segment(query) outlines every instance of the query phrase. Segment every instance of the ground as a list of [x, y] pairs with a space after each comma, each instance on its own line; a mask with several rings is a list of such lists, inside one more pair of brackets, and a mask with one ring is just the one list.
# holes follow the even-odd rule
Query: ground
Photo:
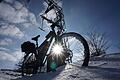
[[59, 67], [55, 72], [43, 73], [39, 73], [35, 75], [22, 77], [21, 78], [20, 74], [13, 72], [13, 74], [11, 70], [11, 72], [0, 71], [0, 80], [8, 80], [12, 79], [19, 80], [120, 80], [120, 54], [116, 54], [118, 53], [114, 54], [108, 54], [103, 56], [92, 58], [88, 67], [84, 68], [86, 67], [81, 67], [79, 64], [79, 62], [72, 64], [68, 64], [65, 66]]

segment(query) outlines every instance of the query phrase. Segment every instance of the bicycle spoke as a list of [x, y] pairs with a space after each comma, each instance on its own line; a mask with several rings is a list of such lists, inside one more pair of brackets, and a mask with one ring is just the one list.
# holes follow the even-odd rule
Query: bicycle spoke
[[[68, 49], [72, 51], [73, 55], [73, 62], [76, 62], [80, 61], [80, 63], [84, 64], [85, 62], [84, 61], [85, 57], [89, 57], [89, 49], [87, 44], [86, 43], [85, 39], [80, 35], [73, 32], [69, 33], [65, 33], [63, 36], [62, 34], [62, 40], [63, 38], [65, 42], [64, 43], [68, 45], [66, 45]], [[86, 66], [88, 62], [87, 60], [86, 64]], [[86, 51], [87, 53], [84, 52]], [[84, 55], [86, 54], [87, 56]], [[68, 46], [69, 44], [69, 48]]]

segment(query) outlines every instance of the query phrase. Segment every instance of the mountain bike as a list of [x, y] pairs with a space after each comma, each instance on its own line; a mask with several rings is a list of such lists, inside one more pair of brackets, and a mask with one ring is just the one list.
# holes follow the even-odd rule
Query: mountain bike
[[[48, 5], [48, 6], [45, 12], [41, 15], [42, 19], [48, 21], [46, 22], [51, 23], [50, 29], [51, 28], [50, 32], [45, 36], [45, 40], [43, 42], [39, 47], [38, 42], [38, 40], [40, 36], [40, 35], [37, 36], [32, 38], [36, 43], [37, 44], [32, 43], [29, 41], [25, 42], [21, 45], [22, 51], [23, 52], [25, 52], [24, 58], [22, 64], [22, 75], [27, 74], [36, 74], [37, 72], [41, 72], [42, 68], [42, 67], [46, 66], [47, 72], [54, 71], [58, 67], [64, 65], [68, 63], [72, 63], [79, 62], [81, 66], [88, 66], [89, 60], [89, 47], [87, 43], [87, 42], [84, 37], [82, 37], [79, 33], [73, 32], [66, 32], [64, 29], [65, 24], [64, 20], [64, 16], [62, 10], [62, 8], [53, 0], [45, 0], [45, 1]], [[51, 9], [52, 11], [52, 9], [56, 11], [56, 18], [53, 20], [50, 19], [45, 16]]]

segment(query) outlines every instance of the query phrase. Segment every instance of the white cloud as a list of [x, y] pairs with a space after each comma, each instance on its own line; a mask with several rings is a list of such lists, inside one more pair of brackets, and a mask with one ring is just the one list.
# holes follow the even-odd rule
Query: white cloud
[[0, 27], [0, 34], [3, 35], [14, 37], [22, 38], [24, 35], [22, 31], [17, 27], [14, 25], [4, 25]]
[[19, 3], [21, 2], [16, 1], [12, 2], [15, 4], [13, 5], [15, 9], [19, 10], [23, 8], [24, 7], [23, 4]]
[[[5, 1], [8, 3], [1, 3], [0, 6], [0, 18], [4, 20], [4, 21], [8, 21], [10, 23], [18, 23], [16, 24], [21, 23], [28, 23], [32, 25], [37, 26], [38, 24], [36, 20], [36, 19], [35, 15], [26, 8], [23, 4], [16, 0], [11, 1], [11, 3], [9, 0]], [[26, 27], [25, 25], [24, 27]]]
[[4, 45], [2, 46], [12, 44], [13, 41], [11, 39], [7, 38], [3, 39], [0, 39], [0, 45]]
[[17, 61], [21, 59], [22, 58], [24, 53], [22, 52], [20, 51], [22, 50], [15, 50], [15, 52], [11, 53], [15, 58], [16, 56], [16, 59]]
[[17, 61], [17, 59], [15, 57], [8, 53], [4, 51], [0, 51], [0, 60], [4, 60], [13, 61]]
[[12, 21], [13, 19], [13, 15], [14, 15], [16, 14], [12, 12], [15, 12], [14, 7], [13, 9], [10, 5], [3, 3], [1, 3], [0, 6], [0, 18], [2, 18], [6, 20]]
[[39, 26], [39, 23], [37, 23], [36, 17], [33, 13], [29, 13], [29, 23], [30, 23], [35, 26]]
[[0, 12], [1, 10], [0, 14], [0, 18], [1, 18], [8, 21], [12, 23], [20, 23], [28, 21], [26, 19], [26, 18], [28, 15], [28, 10], [26, 8], [22, 7], [22, 9], [18, 10], [17, 10], [13, 7], [10, 5], [6, 3], [1, 3], [0, 6]]
[[9, 3], [12, 3], [16, 0], [3, 0]]
[[8, 61], [17, 62], [21, 59], [23, 55], [21, 51], [19, 50], [16, 51], [11, 53], [9, 53], [5, 51], [0, 51], [0, 60], [4, 60]]
[[[1, 46], [3, 45], [7, 45], [7, 47], [10, 47], [9, 44], [12, 44], [14, 47], [15, 44], [18, 45], [19, 43], [19, 42], [17, 43], [12, 41], [15, 41], [12, 39], [17, 38], [22, 40], [24, 36], [28, 34], [27, 31], [25, 35], [23, 31], [24, 30], [25, 32], [24, 28], [28, 28], [33, 29], [29, 27], [34, 27], [39, 26], [39, 24], [36, 19], [36, 16], [25, 7], [23, 3], [22, 5], [22, 0], [21, 3], [19, 2], [20, 0], [5, 0], [1, 3], [0, 4], [0, 37], [2, 34], [3, 38], [1, 36], [0, 39], [0, 60], [4, 60], [16, 62], [17, 61], [23, 56], [23, 52], [22, 54], [21, 50], [15, 50], [16, 51], [11, 50], [11, 48], [9, 49], [8, 49], [4, 47]], [[10, 38], [10, 39], [8, 38], [9, 36]], [[11, 43], [14, 43], [14, 46], [13, 44]], [[16, 48], [13, 47], [13, 48], [16, 49]], [[19, 41], [18, 39], [17, 41]], [[27, 37], [28, 39], [28, 36]]]
[[0, 47], [0, 51], [11, 51], [9, 49], [2, 47]]

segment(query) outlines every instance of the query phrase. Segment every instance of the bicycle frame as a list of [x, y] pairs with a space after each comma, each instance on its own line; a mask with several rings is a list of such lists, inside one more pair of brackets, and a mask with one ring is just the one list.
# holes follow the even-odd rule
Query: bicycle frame
[[[54, 43], [59, 43], [60, 41], [60, 35], [58, 33], [57, 35], [55, 31], [50, 31], [45, 38], [46, 38], [43, 42], [36, 50], [37, 54], [36, 56], [39, 60], [42, 55], [42, 59], [40, 63], [39, 61], [38, 63], [42, 64], [41, 63], [44, 65], [44, 63], [47, 61], [45, 60], [44, 60], [46, 55], [46, 57], [51, 53], [47, 52], [52, 49], [51, 48], [50, 46], [53, 46], [52, 42], [54, 39]], [[47, 43], [47, 45], [48, 43], [47, 48], [45, 44]], [[44, 51], [46, 53], [41, 53]], [[46, 51], [43, 49], [46, 48]], [[43, 61], [44, 61], [44, 62], [43, 63]]]
[[[41, 36], [39, 35], [31, 39], [35, 41], [36, 41], [36, 45], [35, 50], [32, 48], [30, 48], [32, 50], [29, 50], [25, 48], [24, 53], [26, 50], [26, 56], [24, 57], [31, 57], [27, 55], [29, 55], [29, 53], [31, 53], [35, 54], [35, 58], [34, 63], [36, 65], [32, 65], [33, 73], [37, 73], [38, 68], [41, 68], [39, 69], [41, 73], [41, 69], [43, 65], [44, 66], [47, 60], [47, 72], [51, 71], [50, 67], [51, 61], [52, 63], [52, 57], [54, 56], [50, 55], [53, 53], [51, 53], [54, 46], [54, 44], [58, 44], [60, 43], [62, 45], [63, 49], [63, 54], [65, 54], [64, 56], [60, 56], [62, 57], [62, 61], [61, 61], [59, 57], [54, 57], [54, 59], [58, 65], [56, 66], [58, 67], [64, 64], [66, 60], [66, 58], [69, 58], [68, 61], [70, 60], [71, 64], [72, 62], [72, 58], [73, 54], [71, 49], [70, 48], [68, 44], [67, 46], [67, 41], [66, 41], [62, 38], [66, 37], [70, 37], [69, 36], [75, 37], [78, 41], [82, 43], [85, 51], [84, 52], [85, 56], [84, 61], [82, 66], [88, 66], [89, 58], [89, 48], [86, 40], [79, 34], [72, 32], [66, 33], [65, 30], [66, 28], [64, 19], [64, 15], [61, 7], [53, 0], [45, 0], [45, 1], [48, 5], [47, 9], [41, 16], [42, 19], [48, 21], [46, 22], [51, 23], [50, 28], [51, 26], [51, 31], [45, 36], [45, 40], [43, 42], [39, 47], [38, 44], [38, 38]], [[56, 18], [53, 19], [55, 20], [50, 19], [45, 16], [50, 10], [51, 10], [54, 9], [56, 13]], [[30, 43], [27, 45], [31, 44], [33, 48], [34, 43], [32, 43], [28, 42]], [[24, 62], [23, 65], [23, 72], [22, 72], [24, 75]], [[59, 58], [59, 59], [56, 60], [56, 58]], [[57, 32], [56, 30], [55, 28], [57, 28]], [[27, 46], [27, 47], [31, 47], [30, 46]], [[72, 53], [72, 55], [69, 54]], [[24, 58], [25, 60], [27, 59], [25, 58]], [[23, 47], [24, 50], [24, 45]], [[27, 44], [25, 45], [26, 46]]]

